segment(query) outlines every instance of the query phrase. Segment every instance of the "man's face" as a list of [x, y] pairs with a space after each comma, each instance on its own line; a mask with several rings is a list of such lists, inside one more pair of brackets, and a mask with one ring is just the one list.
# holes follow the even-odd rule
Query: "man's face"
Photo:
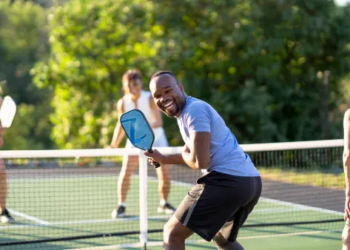
[[155, 103], [160, 110], [170, 117], [179, 117], [184, 107], [186, 100], [186, 96], [183, 90], [183, 86], [179, 83], [177, 83], [176, 79], [170, 75], [165, 74], [152, 79], [150, 85], [150, 89]]

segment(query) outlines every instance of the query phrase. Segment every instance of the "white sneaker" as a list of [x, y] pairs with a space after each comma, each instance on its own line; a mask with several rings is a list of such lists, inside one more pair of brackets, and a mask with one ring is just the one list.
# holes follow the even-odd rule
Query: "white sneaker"
[[124, 218], [125, 216], [126, 207], [124, 206], [119, 206], [119, 207], [113, 210], [111, 214], [111, 218], [113, 219], [120, 218]]
[[169, 215], [174, 213], [177, 210], [174, 207], [167, 202], [163, 205], [161, 205], [157, 208], [157, 212], [160, 213], [162, 213], [169, 214]]

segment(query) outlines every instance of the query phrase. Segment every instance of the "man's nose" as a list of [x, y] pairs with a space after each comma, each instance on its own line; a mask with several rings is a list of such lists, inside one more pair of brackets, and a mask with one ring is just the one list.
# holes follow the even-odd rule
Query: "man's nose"
[[166, 101], [166, 99], [165, 98], [161, 98], [162, 103], [163, 105]]

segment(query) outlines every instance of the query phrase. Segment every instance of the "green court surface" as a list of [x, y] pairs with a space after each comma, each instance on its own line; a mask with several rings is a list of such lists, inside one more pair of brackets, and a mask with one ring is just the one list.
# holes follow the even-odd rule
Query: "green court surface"
[[[20, 249], [43, 249], [47, 250], [70, 249], [100, 250], [115, 249], [141, 249], [137, 244], [139, 240], [139, 234], [119, 236], [49, 242], [37, 244], [9, 245], [1, 245], [10, 242], [41, 240], [55, 238], [128, 232], [139, 230], [139, 209], [138, 200], [139, 189], [137, 176], [133, 177], [127, 201], [127, 218], [110, 220], [110, 213], [115, 206], [117, 197], [116, 186], [118, 177], [115, 175], [99, 173], [94, 175], [87, 175], [67, 174], [55, 177], [35, 176], [24, 178], [10, 178], [8, 206], [11, 210], [16, 220], [15, 224], [0, 226], [0, 246], [1, 250]], [[314, 224], [287, 226], [253, 227], [243, 228], [239, 235], [239, 240], [246, 249], [295, 249], [299, 250], [308, 249], [340, 249], [342, 222], [334, 222], [326, 224]], [[329, 219], [341, 219], [342, 213], [269, 199], [262, 198], [245, 225], [264, 223], [295, 222], [293, 221], [315, 220], [325, 217]], [[156, 210], [159, 200], [156, 180], [149, 178], [148, 187], [148, 229], [161, 229], [170, 216], [157, 214]], [[185, 183], [173, 182], [169, 201], [175, 205], [179, 204], [188, 191], [190, 185]], [[212, 243], [205, 243], [197, 236], [192, 236], [187, 243], [187, 249], [215, 249]], [[149, 244], [148, 249], [161, 249], [161, 233], [149, 234]]]
[[[339, 232], [330, 232], [326, 233], [321, 233], [309, 235], [290, 236], [276, 237], [271, 236], [266, 238], [245, 238], [238, 240], [246, 250], [254, 250], [258, 249], [265, 250], [281, 250], [279, 249], [288, 250], [312, 250], [310, 249], [326, 250], [341, 249], [341, 238]], [[211, 249], [216, 249], [212, 243], [186, 243], [186, 250]], [[161, 246], [150, 246], [146, 249], [153, 250], [157, 250], [161, 249]], [[139, 248], [131, 248], [134, 249], [141, 249]]]

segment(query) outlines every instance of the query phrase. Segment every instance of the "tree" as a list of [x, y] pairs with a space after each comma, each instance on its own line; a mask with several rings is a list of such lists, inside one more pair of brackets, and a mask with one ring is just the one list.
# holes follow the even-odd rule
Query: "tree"
[[[158, 54], [162, 64], [160, 68], [168, 68], [174, 70], [179, 76], [189, 93], [207, 100], [219, 111], [241, 142], [262, 142], [308, 140], [327, 138], [339, 138], [341, 134], [340, 125], [341, 115], [337, 114], [342, 95], [340, 91], [340, 80], [349, 73], [349, 50], [347, 46], [350, 40], [350, 28], [346, 21], [349, 9], [336, 7], [331, 0], [311, 1], [258, 1], [182, 1], [157, 1], [156, 5], [161, 11], [158, 15], [163, 33], [163, 42]], [[323, 75], [326, 70], [331, 72], [328, 104], [329, 114], [325, 114], [324, 94]], [[330, 131], [322, 130], [323, 116], [330, 124]]]
[[[336, 7], [332, 0], [309, 1], [293, 0], [264, 0], [213, 1], [205, 0], [182, 1], [176, 0], [162, 1], [120, 0], [82, 1], [74, 0], [61, 7], [57, 7], [53, 13], [50, 38], [52, 50], [48, 63], [41, 63], [35, 68], [36, 82], [42, 86], [53, 86], [55, 90], [54, 108], [56, 112], [51, 121], [55, 124], [53, 135], [58, 146], [67, 148], [102, 146], [108, 144], [116, 121], [113, 105], [120, 96], [121, 76], [128, 68], [139, 67], [145, 74], [145, 82], [156, 71], [162, 69], [172, 70], [184, 85], [188, 93], [207, 101], [215, 107], [241, 142], [262, 142], [307, 140], [340, 137], [341, 131], [337, 129], [341, 124], [337, 114], [343, 96], [340, 92], [340, 82], [349, 72], [349, 54], [350, 28], [346, 21], [349, 11], [347, 7]], [[172, 144], [181, 144], [181, 139], [174, 120], [165, 119], [166, 130]], [[332, 73], [328, 85], [323, 85], [325, 71]]]
[[47, 36], [45, 11], [41, 7], [30, 2], [18, 1], [12, 3], [6, 0], [0, 2], [0, 69], [1, 95], [11, 95], [18, 105], [18, 113], [15, 118], [13, 126], [5, 134], [5, 143], [4, 148], [13, 149], [44, 148], [51, 147], [52, 143], [49, 136], [50, 132], [50, 125], [47, 117], [51, 110], [49, 105], [50, 99], [50, 91], [46, 89], [39, 90], [32, 82], [30, 71], [36, 61], [40, 60], [48, 54]]
[[154, 67], [150, 62], [150, 58], [154, 57], [156, 51], [155, 44], [151, 43], [151, 38], [157, 29], [151, 26], [152, 16], [152, 3], [140, 4], [144, 1], [135, 0], [131, 1], [122, 0], [118, 1], [103, 0], [99, 1], [82, 1], [72, 0], [62, 7], [56, 7], [52, 15], [50, 39], [52, 50], [51, 56], [48, 61], [38, 64], [34, 71], [38, 86], [46, 87], [51, 86], [56, 90], [53, 105], [56, 114], [50, 118], [55, 126], [52, 134], [55, 141], [61, 148], [94, 147], [108, 145], [117, 119], [114, 105], [121, 96], [121, 78], [125, 71], [135, 66], [147, 74], [154, 71]]

